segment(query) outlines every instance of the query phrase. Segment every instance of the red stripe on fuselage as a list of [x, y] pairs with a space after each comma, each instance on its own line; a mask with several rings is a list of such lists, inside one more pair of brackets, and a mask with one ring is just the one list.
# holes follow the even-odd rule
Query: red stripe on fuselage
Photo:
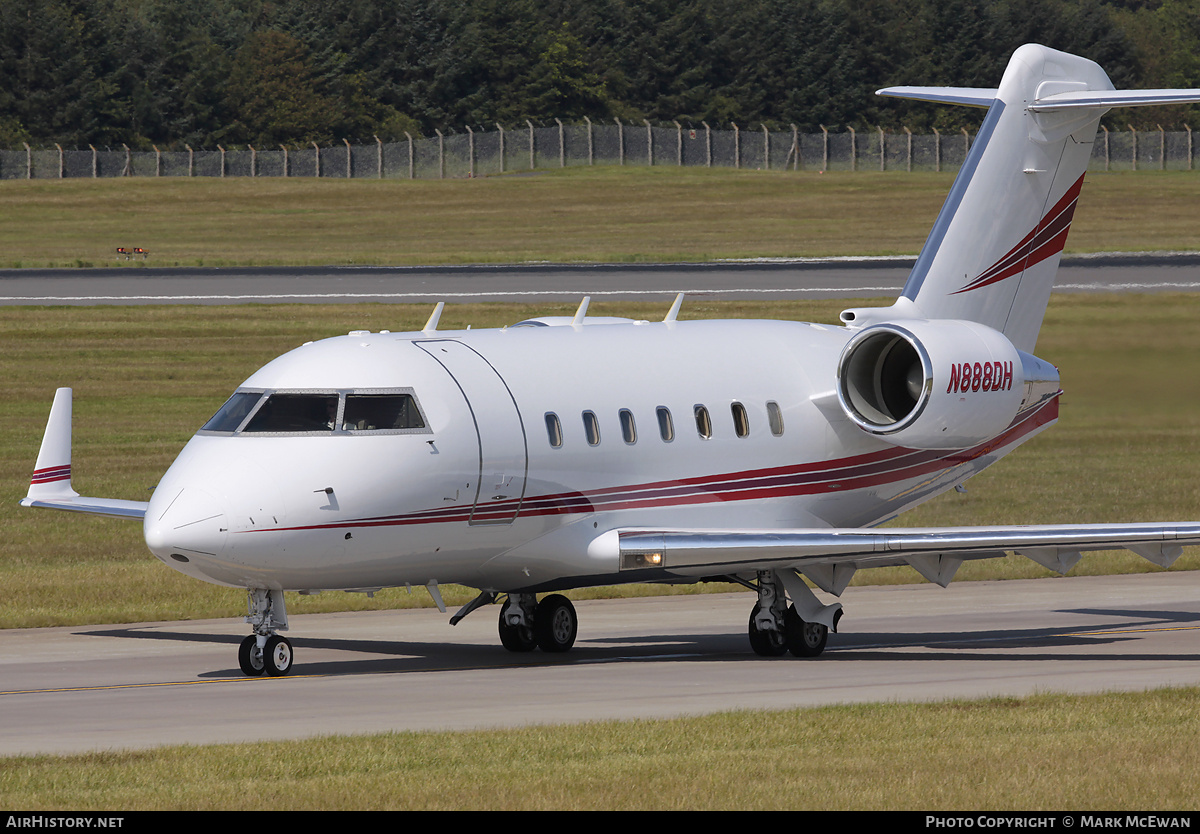
[[[668, 507], [845, 492], [896, 483], [945, 470], [975, 460], [1012, 443], [1058, 418], [1057, 397], [1019, 416], [1007, 430], [991, 440], [969, 449], [948, 451], [925, 451], [898, 447], [836, 460], [653, 483], [604, 488], [585, 493], [575, 492], [529, 497], [519, 503], [520, 517], [544, 516]], [[488, 505], [466, 506], [316, 525], [246, 531], [251, 532], [271, 532], [374, 527], [512, 519], [517, 501], [506, 501]]]

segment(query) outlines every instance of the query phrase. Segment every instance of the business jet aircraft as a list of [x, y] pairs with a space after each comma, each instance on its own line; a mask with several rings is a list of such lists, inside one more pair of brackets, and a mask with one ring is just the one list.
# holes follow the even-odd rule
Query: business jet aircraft
[[1164, 567], [1200, 540], [1200, 523], [874, 529], [878, 524], [968, 479], [1056, 421], [1060, 394], [1058, 370], [1032, 354], [1101, 116], [1112, 107], [1200, 101], [1200, 90], [1117, 91], [1096, 63], [1034, 44], [1015, 52], [998, 89], [894, 87], [880, 94], [989, 108], [984, 123], [899, 299], [888, 308], [845, 310], [841, 327], [778, 321], [678, 321], [679, 297], [662, 322], [586, 317], [586, 299], [575, 316], [532, 319], [501, 330], [438, 331], [441, 303], [420, 332], [359, 332], [304, 345], [255, 372], [191, 439], [146, 503], [81, 497], [71, 487], [71, 391], [57, 391], [25, 505], [143, 520], [149, 550], [170, 567], [210, 583], [247, 588], [251, 633], [239, 649], [240, 666], [247, 675], [286, 675], [294, 665], [283, 593], [425, 585], [443, 612], [439, 584], [457, 583], [481, 590], [450, 622], [500, 600], [499, 637], [509, 651], [567, 652], [576, 638], [577, 614], [559, 590], [629, 582], [692, 582], [719, 577], [742, 583], [757, 594], [747, 625], [751, 647], [761, 656], [819, 656], [843, 609], [821, 601], [805, 582], [838, 597], [858, 568], [908, 564], [934, 583], [948, 584], [961, 562], [1016, 552], [1064, 573], [1087, 551], [1125, 547]]

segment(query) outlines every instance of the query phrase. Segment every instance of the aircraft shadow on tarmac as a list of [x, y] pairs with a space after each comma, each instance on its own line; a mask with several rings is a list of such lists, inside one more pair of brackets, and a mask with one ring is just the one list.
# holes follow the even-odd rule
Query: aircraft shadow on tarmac
[[[693, 662], [741, 660], [768, 664], [748, 649], [745, 634], [676, 634], [583, 638], [570, 653], [555, 655], [540, 653], [512, 654], [493, 644], [320, 638], [293, 639], [299, 657], [297, 671], [301, 675], [353, 675], [550, 666], [612, 662]], [[963, 660], [993, 661], [1081, 661], [1089, 658], [1077, 652], [1055, 652], [1054, 648], [1111, 645], [1140, 640], [1135, 631], [1188, 627], [1200, 623], [1200, 612], [1120, 609], [1072, 609], [1061, 613], [1107, 618], [1109, 622], [1084, 626], [956, 631], [849, 633], [831, 637], [829, 649], [817, 660], [824, 662]], [[92, 636], [237, 645], [243, 637], [135, 627], [79, 632]], [[1167, 661], [1196, 662], [1200, 654], [1152, 654], [1134, 652], [1103, 655], [1106, 661]], [[370, 655], [374, 658], [323, 660], [315, 653], [321, 649]], [[199, 673], [198, 678], [241, 676], [236, 667]], [[1030, 654], [1029, 649], [1051, 649]]]

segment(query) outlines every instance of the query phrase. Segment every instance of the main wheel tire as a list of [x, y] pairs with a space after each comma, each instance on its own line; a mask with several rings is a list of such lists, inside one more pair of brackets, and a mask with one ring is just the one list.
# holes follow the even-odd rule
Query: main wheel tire
[[256, 635], [250, 635], [241, 642], [238, 654], [240, 669], [248, 676], [260, 676], [264, 673], [265, 667], [262, 650], [259, 649]]
[[269, 638], [266, 643], [263, 650], [263, 659], [266, 673], [271, 676], [285, 676], [291, 671], [293, 664], [293, 648], [287, 639], [276, 635]]
[[787, 649], [796, 657], [815, 657], [820, 655], [826, 647], [828, 636], [828, 627], [822, 624], [805, 622], [799, 615], [794, 606], [789, 606], [785, 619], [785, 625]]
[[759, 630], [756, 623], [756, 618], [762, 608], [757, 602], [751, 612], [748, 627], [748, 635], [752, 649], [757, 655], [765, 657], [778, 657], [785, 653], [788, 647], [785, 635], [778, 631], [767, 631]]
[[544, 651], [550, 653], [560, 653], [568, 651], [574, 644], [577, 633], [577, 615], [571, 602], [565, 596], [553, 594], [546, 597], [538, 604], [534, 621], [534, 631], [538, 646]]
[[506, 615], [512, 602], [510, 598], [504, 604], [501, 609], [498, 626], [499, 635], [503, 646], [511, 652], [528, 652], [537, 648], [538, 643], [533, 629], [526, 626], [510, 626], [506, 621]]

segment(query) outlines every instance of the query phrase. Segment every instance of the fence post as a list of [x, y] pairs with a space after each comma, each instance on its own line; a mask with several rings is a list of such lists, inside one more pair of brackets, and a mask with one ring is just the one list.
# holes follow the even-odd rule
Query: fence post
[[[98, 178], [98, 161], [96, 148], [90, 144], [88, 145], [92, 152], [92, 179]], [[32, 160], [28, 145], [26, 145], [29, 164], [29, 178], [32, 178]]]
[[881, 126], [877, 126], [879, 134], [880, 154], [880, 171], [883, 172], [886, 170], [885, 139], [885, 134], [883, 129]]
[[941, 173], [941, 136], [939, 132], [936, 128], [933, 128], [935, 139], [935, 172]]
[[709, 125], [703, 121], [701, 122], [705, 129], [706, 149], [706, 167], [711, 167], [712, 158], [711, 139], [711, 131]]
[[1165, 133], [1161, 125], [1157, 125], [1160, 135], [1160, 170], [1165, 170], [1165, 160], [1166, 156], [1165, 149]]
[[527, 119], [526, 123], [528, 127], [529, 151], [529, 166], [530, 170], [535, 169], [535, 138], [534, 129], [531, 121]]
[[1132, 151], [1131, 155], [1132, 163], [1132, 170], [1137, 171], [1137, 133], [1133, 126], [1129, 124], [1129, 129], [1132, 136]]
[[558, 118], [554, 118], [558, 126], [560, 161], [560, 168], [565, 168], [565, 136], [563, 124]]
[[188, 151], [188, 177], [194, 177], [194, 151], [191, 146], [185, 143], [185, 146]]
[[1104, 133], [1104, 152], [1105, 170], [1107, 173], [1110, 169], [1110, 155], [1109, 134], [1109, 130], [1101, 124], [1101, 128]]
[[822, 172], [828, 171], [828, 153], [829, 149], [828, 144], [828, 131], [824, 125], [818, 125], [822, 131], [823, 139]]
[[969, 153], [970, 145], [970, 139], [969, 134], [965, 128], [961, 128], [961, 131], [964, 137], [964, 164]]
[[444, 150], [444, 136], [439, 129], [434, 128], [438, 138], [439, 168], [439, 179], [443, 179], [445, 175]]
[[853, 127], [847, 127], [851, 137], [851, 172], [857, 172], [857, 158], [856, 133]]
[[740, 169], [740, 132], [736, 123], [730, 122], [734, 130], [734, 153], [735, 169]]
[[642, 119], [646, 127], [647, 143], [647, 151], [648, 165], [653, 168], [654, 162], [653, 149], [652, 132], [651, 123], [646, 119]]
[[624, 165], [625, 149], [624, 144], [623, 125], [618, 117], [614, 117], [614, 120], [618, 127], [619, 161], [619, 165]]
[[591, 166], [594, 164], [593, 155], [593, 126], [589, 117], [585, 116], [585, 121], [587, 125], [588, 151], [588, 165]]
[[1187, 170], [1193, 170], [1193, 140], [1191, 127], [1185, 124], [1184, 126], [1187, 133]]
[[22, 142], [26, 150], [27, 162], [27, 179], [32, 179], [32, 172], [33, 166], [31, 148], [27, 142]]
[[251, 174], [252, 178], [257, 177], [257, 154], [256, 150], [252, 145], [247, 145], [251, 152]]
[[348, 139], [343, 138], [343, 141], [346, 147], [346, 178], [348, 179], [352, 178], [352, 150]]
[[128, 177], [132, 175], [131, 168], [131, 152], [128, 146], [124, 143], [121, 144], [125, 150], [125, 161], [121, 175], [123, 177]]
[[503, 174], [505, 171], [505, 149], [504, 130], [500, 123], [496, 123], [499, 133], [499, 173]]
[[677, 129], [677, 165], [682, 167], [683, 163], [682, 156], [682, 150], [683, 146], [682, 139], [682, 129], [681, 125], [678, 121], [672, 120]]
[[[793, 138], [792, 149], [795, 155], [793, 165], [793, 170], [798, 172], [801, 161], [800, 146], [797, 126], [791, 123]], [[786, 169], [786, 161], [785, 163], [785, 171]]]
[[474, 135], [473, 131], [468, 124], [466, 128], [469, 135], [469, 153], [468, 178], [474, 178], [474, 168], [475, 156]]
[[283, 177], [286, 178], [289, 176], [289, 153], [286, 145], [280, 144], [280, 147], [283, 153]]
[[765, 124], [760, 123], [764, 136], [764, 170], [770, 170], [770, 145], [769, 132]]
[[414, 147], [413, 139], [411, 135], [408, 131], [404, 131], [408, 142], [408, 162], [409, 178], [410, 180], [415, 178], [415, 170]]
[[911, 130], [905, 125], [903, 129], [906, 135], [906, 142], [907, 146], [906, 153], [906, 172], [912, 173], [912, 159], [913, 143]]
[[218, 145], [218, 148], [220, 152], [220, 178], [224, 178], [226, 174], [226, 151], [222, 146]]
[[377, 144], [377, 179], [383, 179], [383, 144], [377, 135], [373, 135]]
[[[55, 146], [58, 150], [59, 163], [58, 168], [58, 179], [64, 179], [64, 153], [61, 144], [55, 143]], [[155, 148], [155, 149], [157, 153], [157, 148]]]
[[[161, 153], [156, 145], [152, 145], [155, 152], [156, 160], [156, 170], [155, 177], [161, 177]], [[60, 168], [61, 166], [61, 153], [60, 155]]]

